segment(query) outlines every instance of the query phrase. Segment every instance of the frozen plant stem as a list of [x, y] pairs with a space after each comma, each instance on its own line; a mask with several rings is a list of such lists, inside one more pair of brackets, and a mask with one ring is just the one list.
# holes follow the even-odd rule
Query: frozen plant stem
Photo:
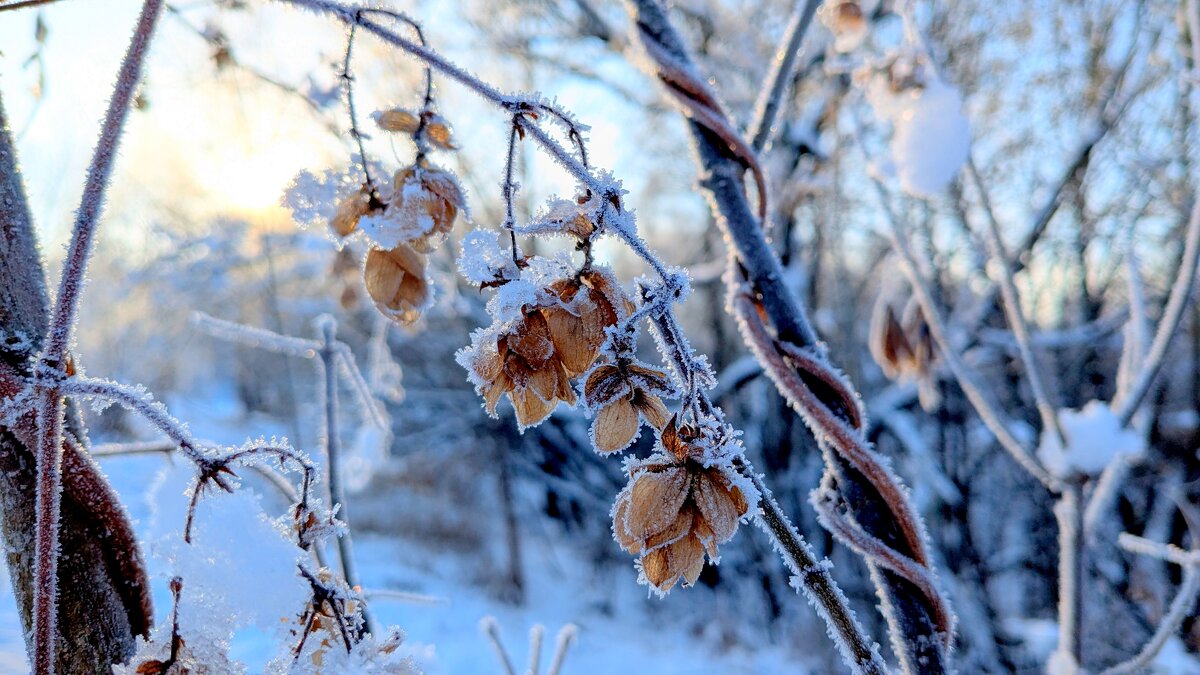
[[574, 624], [567, 624], [561, 628], [557, 635], [555, 650], [547, 675], [560, 675], [563, 664], [570, 646], [575, 641], [578, 630]]
[[1165, 360], [1169, 346], [1178, 329], [1194, 287], [1200, 258], [1200, 199], [1193, 207], [1189, 220], [1184, 248], [1178, 273], [1174, 281], [1147, 356], [1127, 394], [1113, 403], [1114, 411], [1123, 425], [1128, 425], [1135, 415], [1143, 400], [1150, 390]]
[[804, 37], [822, 0], [797, 0], [780, 48], [774, 56], [772, 70], [756, 104], [754, 122], [749, 131], [751, 138], [751, 144], [755, 151], [761, 152], [769, 145], [774, 129], [774, 124], [783, 105], [783, 101], [794, 72]]
[[1083, 536], [1081, 500], [1082, 486], [1074, 482], [1065, 486], [1054, 509], [1059, 529], [1059, 551], [1058, 566], [1059, 582], [1058, 591], [1059, 639], [1058, 652], [1069, 655], [1077, 666], [1081, 665], [1082, 601], [1082, 550]]
[[50, 322], [45, 348], [39, 359], [35, 377], [40, 390], [37, 396], [38, 443], [35, 462], [38, 476], [35, 557], [33, 628], [33, 670], [39, 675], [49, 675], [54, 672], [56, 647], [58, 524], [60, 502], [63, 402], [57, 383], [66, 371], [67, 353], [88, 263], [123, 127], [137, 87], [154, 28], [162, 8], [163, 0], [145, 0], [129, 46], [123, 60], [88, 171]]
[[[337, 539], [338, 552], [344, 580], [351, 589], [359, 587], [359, 580], [355, 563], [349, 523], [345, 508], [344, 490], [339, 463], [341, 451], [338, 421], [337, 359], [339, 351], [336, 339], [337, 322], [331, 316], [323, 315], [317, 319], [316, 326], [321, 344], [318, 354], [320, 359], [323, 384], [324, 445], [331, 507], [339, 519], [346, 523], [346, 528]], [[367, 632], [376, 635], [380, 635], [365, 605], [361, 611]]]
[[1057, 437], [1062, 447], [1067, 447], [1067, 440], [1060, 425], [1055, 408], [1034, 354], [1029, 326], [1020, 303], [1020, 297], [1013, 277], [1011, 264], [1000, 233], [1000, 227], [993, 210], [987, 190], [973, 160], [968, 157], [967, 170], [975, 184], [987, 223], [987, 238], [996, 282], [1000, 287], [1005, 315], [1017, 344], [1018, 352], [1026, 373], [1044, 429]]
[[866, 640], [862, 629], [848, 606], [842, 593], [824, 565], [817, 560], [812, 550], [793, 526], [759, 477], [752, 472], [742, 472], [749, 475], [762, 496], [759, 506], [760, 512], [754, 521], [772, 540], [790, 571], [800, 583], [829, 626], [838, 636], [837, 644], [844, 650], [843, 658], [854, 666], [856, 672], [867, 674], [881, 674], [887, 672], [874, 645]]
[[493, 617], [487, 616], [481, 622], [481, 628], [491, 644], [502, 666], [505, 675], [516, 675], [515, 669], [503, 644], [499, 631], [498, 621]]

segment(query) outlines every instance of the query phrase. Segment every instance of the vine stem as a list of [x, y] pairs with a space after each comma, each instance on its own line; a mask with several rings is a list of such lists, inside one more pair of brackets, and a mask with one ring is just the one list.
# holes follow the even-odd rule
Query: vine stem
[[[731, 241], [731, 268], [726, 278], [730, 293], [730, 310], [736, 317], [744, 340], [787, 400], [813, 432], [826, 452], [826, 478], [813, 497], [814, 503], [836, 505], [823, 511], [823, 524], [868, 562], [896, 655], [905, 672], [943, 673], [953, 644], [953, 613], [935, 585], [931, 560], [927, 554], [922, 520], [906, 497], [898, 478], [882, 465], [861, 434], [864, 418], [856, 393], [830, 363], [802, 304], [789, 288], [781, 263], [764, 236], [768, 197], [756, 150], [740, 136], [705, 78], [697, 70], [685, 45], [656, 0], [630, 1], [639, 39], [653, 62], [653, 74], [665, 86], [688, 117], [705, 191], [719, 226]], [[750, 171], [760, 193], [757, 216], [751, 208], [745, 172]], [[763, 110], [778, 110], [768, 102], [787, 88], [771, 84]], [[777, 83], [789, 69], [782, 64], [771, 78]], [[798, 46], [801, 41], [794, 34], [784, 38]]]
[[859, 672], [867, 674], [880, 674], [888, 672], [874, 643], [868, 640], [836, 582], [829, 573], [826, 565], [817, 560], [811, 548], [791, 523], [782, 509], [760, 478], [749, 465], [744, 464], [739, 468], [742, 474], [750, 478], [761, 497], [755, 523], [772, 539], [777, 551], [827, 624], [838, 636], [837, 644], [843, 653], [843, 658]]
[[139, 82], [153, 32], [163, 5], [163, 0], [146, 0], [120, 68], [85, 182], [80, 208], [77, 213], [56, 299], [52, 312], [46, 344], [35, 376], [42, 388], [37, 397], [38, 437], [36, 459], [37, 476], [33, 632], [33, 668], [38, 675], [54, 674], [57, 636], [57, 586], [58, 526], [62, 480], [61, 461], [64, 410], [58, 382], [67, 365], [67, 352], [97, 228], [123, 128]]

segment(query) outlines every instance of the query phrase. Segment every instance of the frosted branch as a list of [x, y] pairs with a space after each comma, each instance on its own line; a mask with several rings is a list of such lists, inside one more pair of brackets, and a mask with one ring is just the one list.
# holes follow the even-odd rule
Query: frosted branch
[[[1193, 608], [1200, 590], [1200, 551], [1185, 551], [1173, 545], [1156, 542], [1123, 532], [1118, 539], [1118, 544], [1127, 551], [1152, 557], [1183, 566], [1184, 570], [1183, 580], [1166, 614], [1160, 622], [1153, 635], [1136, 655], [1128, 660], [1102, 671], [1101, 675], [1124, 675], [1142, 672], [1149, 667], [1165, 645], [1176, 633]], [[1196, 8], [1193, 0], [1191, 7]]]
[[[58, 371], [64, 366], [96, 231], [123, 127], [138, 84], [152, 35], [163, 4], [163, 0], [145, 0], [128, 48], [122, 62], [88, 171], [49, 325], [47, 339], [38, 362], [47, 369]], [[54, 675], [57, 636], [58, 534], [61, 486], [61, 452], [63, 433], [63, 405], [60, 392], [52, 386], [40, 391], [37, 398], [38, 438], [35, 459], [37, 474], [32, 666], [37, 675]]]
[[1128, 425], [1152, 386], [1165, 360], [1169, 346], [1176, 333], [1186, 309], [1194, 286], [1200, 254], [1200, 201], [1193, 206], [1187, 229], [1186, 239], [1177, 276], [1173, 284], [1153, 341], [1143, 364], [1126, 395], [1113, 402], [1113, 408], [1123, 425]]
[[272, 352], [308, 359], [316, 358], [321, 343], [316, 341], [282, 335], [268, 330], [216, 318], [201, 312], [193, 312], [191, 319], [192, 324], [210, 336], [228, 342]]
[[1056, 436], [1065, 447], [1066, 440], [1059, 422], [1055, 406], [1033, 350], [1031, 332], [1020, 301], [1020, 297], [1012, 273], [1011, 264], [1000, 233], [1001, 229], [993, 210], [988, 192], [973, 160], [968, 157], [967, 168], [975, 184], [986, 218], [987, 226], [986, 231], [992, 263], [989, 267], [993, 272], [1001, 291], [1006, 318], [1016, 340], [1018, 351], [1026, 373], [1044, 429]]

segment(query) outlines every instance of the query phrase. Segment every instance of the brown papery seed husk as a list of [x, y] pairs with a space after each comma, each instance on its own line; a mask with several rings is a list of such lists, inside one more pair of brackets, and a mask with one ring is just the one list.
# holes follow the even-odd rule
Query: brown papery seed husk
[[638, 410], [646, 422], [658, 429], [662, 429], [667, 422], [668, 416], [668, 411], [666, 406], [660, 398], [654, 395], [648, 394], [639, 389], [634, 392], [633, 404]]
[[364, 280], [368, 293], [382, 314], [399, 322], [410, 323], [420, 317], [420, 310], [428, 299], [428, 286], [424, 276], [425, 259], [403, 243], [391, 250], [371, 249], [367, 256], [364, 271]]
[[740, 516], [728, 489], [713, 479], [709, 472], [703, 472], [697, 476], [694, 489], [694, 500], [702, 516], [712, 531], [718, 543], [722, 543], [731, 538], [736, 531], [739, 517]]
[[622, 397], [613, 401], [599, 411], [594, 422], [594, 436], [597, 450], [602, 453], [609, 453], [623, 449], [628, 446], [637, 433], [640, 426], [639, 415], [632, 402], [627, 397]]
[[683, 468], [674, 467], [659, 472], [641, 474], [634, 480], [630, 495], [631, 501], [629, 516], [630, 531], [636, 536], [645, 539], [657, 534], [670, 525], [677, 516], [687, 496], [688, 488], [688, 474]]
[[408, 133], [412, 133], [416, 131], [419, 126], [420, 121], [417, 115], [407, 110], [396, 108], [389, 110], [380, 112], [375, 117], [377, 125], [382, 129], [389, 132]]

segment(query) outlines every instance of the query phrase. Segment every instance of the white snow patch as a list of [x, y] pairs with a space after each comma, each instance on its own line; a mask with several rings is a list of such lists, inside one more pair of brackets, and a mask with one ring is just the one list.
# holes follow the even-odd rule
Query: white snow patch
[[933, 77], [923, 87], [910, 87], [896, 93], [884, 78], [877, 77], [869, 85], [867, 95], [877, 118], [892, 123], [893, 135], [890, 146], [892, 167], [879, 167], [878, 172], [887, 176], [892, 168], [904, 191], [916, 197], [929, 198], [943, 191], [967, 160], [971, 139], [969, 123], [963, 112], [963, 101], [959, 90]]
[[1097, 475], [1118, 457], [1133, 458], [1139, 457], [1145, 450], [1144, 440], [1136, 431], [1122, 427], [1120, 421], [1108, 406], [1102, 401], [1092, 400], [1079, 410], [1059, 410], [1059, 421], [1068, 442], [1064, 449], [1054, 433], [1044, 433], [1038, 451], [1038, 457], [1052, 474], [1060, 478], [1065, 478], [1073, 474]]

